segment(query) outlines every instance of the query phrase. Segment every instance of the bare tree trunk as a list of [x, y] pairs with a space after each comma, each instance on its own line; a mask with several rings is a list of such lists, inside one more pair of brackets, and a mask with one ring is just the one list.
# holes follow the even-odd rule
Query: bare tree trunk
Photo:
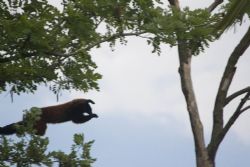
[[[197, 167], [214, 167], [214, 163], [210, 161], [207, 149], [205, 145], [204, 135], [202, 122], [201, 122], [200, 118], [197, 104], [194, 91], [193, 86], [191, 75], [191, 65], [192, 55], [191, 51], [188, 46], [187, 41], [179, 39], [178, 42], [179, 64], [180, 62], [179, 71], [179, 75], [180, 73], [182, 91], [185, 97], [188, 112], [191, 125], [191, 127], [194, 139], [196, 157], [196, 161]], [[169, 0], [170, 5], [174, 6], [174, 7], [180, 11], [179, 1], [177, 0]]]
[[178, 47], [179, 57], [179, 61], [180, 65], [179, 70], [181, 81], [182, 91], [185, 97], [186, 102], [192, 130], [194, 138], [195, 149], [196, 157], [196, 161], [197, 167], [214, 167], [214, 163], [210, 161], [208, 154], [208, 152], [205, 145], [204, 135], [202, 122], [201, 122], [198, 109], [193, 87], [191, 76], [191, 65], [192, 55], [190, 49], [182, 42]]

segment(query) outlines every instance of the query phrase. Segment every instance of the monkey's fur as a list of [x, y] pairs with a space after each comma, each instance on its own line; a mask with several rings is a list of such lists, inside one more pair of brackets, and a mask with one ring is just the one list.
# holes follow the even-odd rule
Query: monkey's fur
[[[51, 124], [60, 123], [71, 121], [78, 124], [80, 123], [84, 123], [88, 121], [93, 118], [97, 118], [98, 116], [92, 112], [91, 105], [90, 107], [89, 103], [95, 104], [92, 100], [88, 99], [76, 99], [69, 102], [63, 104], [52, 106], [40, 108], [41, 110], [41, 114], [39, 120], [37, 120], [34, 124], [33, 128], [35, 129], [37, 135], [41, 135], [41, 136], [45, 134], [47, 127], [47, 123], [53, 123]], [[0, 127], [0, 134], [5, 135], [9, 135], [17, 133], [17, 125], [25, 125], [25, 120], [23, 120], [18, 122], [7, 125], [3, 127]]]

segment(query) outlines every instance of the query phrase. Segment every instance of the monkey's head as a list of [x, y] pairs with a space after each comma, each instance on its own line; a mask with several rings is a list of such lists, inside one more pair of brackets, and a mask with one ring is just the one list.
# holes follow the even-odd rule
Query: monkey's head
[[74, 107], [78, 110], [76, 111], [83, 113], [81, 114], [85, 114], [85, 113], [92, 116], [93, 118], [97, 118], [98, 116], [98, 115], [93, 113], [92, 110], [92, 109], [89, 103], [94, 104], [96, 103], [90, 99], [76, 99], [72, 101], [73, 103], [76, 107]]

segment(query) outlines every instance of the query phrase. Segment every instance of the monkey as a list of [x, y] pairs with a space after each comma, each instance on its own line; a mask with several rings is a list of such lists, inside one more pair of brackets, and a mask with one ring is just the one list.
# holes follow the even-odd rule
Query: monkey
[[[33, 127], [36, 135], [40, 135], [41, 136], [45, 135], [46, 130], [47, 128], [47, 124], [50, 123], [54, 124], [59, 123], [70, 121], [77, 124], [84, 123], [92, 119], [93, 118], [98, 118], [98, 115], [93, 113], [91, 107], [88, 103], [95, 104], [92, 100], [88, 99], [76, 99], [62, 104], [40, 108], [41, 109], [41, 113], [39, 119], [34, 123]], [[0, 135], [11, 135], [17, 133], [17, 125], [21, 125], [25, 126], [25, 119], [22, 119], [24, 120], [18, 122], [7, 125], [3, 127], [0, 127]]]

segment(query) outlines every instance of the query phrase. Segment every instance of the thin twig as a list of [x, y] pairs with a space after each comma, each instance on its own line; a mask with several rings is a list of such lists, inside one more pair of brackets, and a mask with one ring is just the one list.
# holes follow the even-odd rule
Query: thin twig
[[237, 108], [233, 114], [225, 125], [223, 129], [218, 133], [218, 135], [213, 138], [212, 142], [210, 142], [209, 146], [208, 146], [210, 158], [212, 158], [212, 160], [215, 156], [215, 154], [220, 144], [223, 140], [225, 136], [231, 127], [242, 113], [248, 109], [250, 108], [250, 106], [248, 106], [242, 109], [242, 108], [249, 98], [250, 96], [250, 92], [248, 92], [243, 99], [242, 99]]
[[[242, 109], [242, 108], [245, 104], [249, 98], [250, 96], [250, 92], [248, 92], [243, 99], [242, 99], [233, 115], [230, 118], [223, 129], [221, 133], [221, 137], [222, 137], [226, 136], [225, 135], [237, 119], [241, 114], [249, 108], [250, 108], [250, 106], [248, 106]], [[220, 139], [222, 140], [224, 138]]]
[[[91, 44], [88, 46], [84, 48], [81, 48], [75, 52], [79, 52], [81, 50], [89, 50], [94, 47], [99, 45], [99, 44], [113, 40], [120, 37], [133, 36], [137, 36], [145, 33], [147, 32], [143, 31], [141, 32], [135, 32], [125, 33], [121, 33], [115, 34], [111, 36], [105, 37], [102, 39], [92, 44]], [[76, 53], [74, 52], [70, 54], [72, 54], [72, 55]]]
[[96, 43], [89, 44], [89, 45], [85, 47], [81, 47], [81, 48], [73, 52], [65, 54], [64, 53], [52, 52], [48, 52], [46, 53], [52, 55], [56, 56], [69, 57], [79, 53], [80, 52], [84, 50], [88, 51], [89, 50], [101, 44], [101, 43], [108, 42], [112, 40], [116, 39], [120, 37], [133, 36], [138, 36], [142, 34], [147, 33], [143, 31], [144, 32], [139, 32], [131, 33], [133, 32], [127, 33], [121, 33], [115, 34], [111, 36], [107, 36], [102, 38], [102, 39], [95, 42]]
[[247, 87], [236, 92], [232, 94], [226, 98], [224, 106], [225, 106], [231, 101], [241, 95], [245, 93], [250, 92], [250, 86], [248, 87]]
[[95, 25], [95, 29], [97, 29], [101, 23], [102, 23], [104, 19], [102, 17]]
[[240, 113], [242, 113], [249, 109], [250, 109], [250, 105], [246, 107], [242, 109], [241, 109]]

